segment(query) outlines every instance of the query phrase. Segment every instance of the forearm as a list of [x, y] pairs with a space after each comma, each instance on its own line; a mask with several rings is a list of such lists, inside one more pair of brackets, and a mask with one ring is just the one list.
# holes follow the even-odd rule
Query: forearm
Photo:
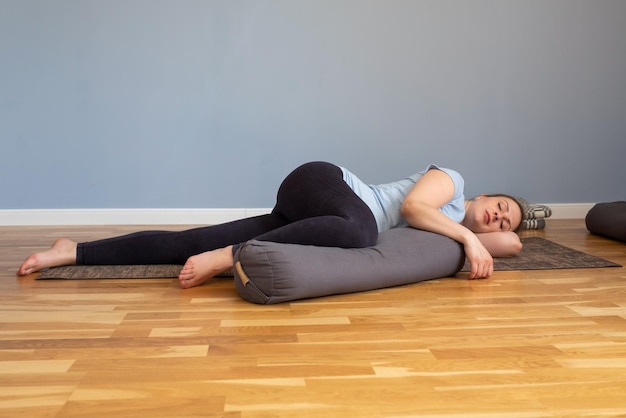
[[516, 233], [509, 231], [500, 232], [482, 233], [476, 235], [483, 245], [493, 257], [512, 257], [518, 255], [523, 247], [520, 238]]

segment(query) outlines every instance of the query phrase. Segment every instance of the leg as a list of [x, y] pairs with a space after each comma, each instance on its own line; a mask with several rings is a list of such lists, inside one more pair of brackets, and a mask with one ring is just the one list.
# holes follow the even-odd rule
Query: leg
[[27, 275], [48, 267], [77, 264], [81, 265], [150, 264], [183, 264], [190, 256], [252, 239], [255, 236], [284, 225], [288, 222], [278, 215], [264, 215], [258, 217], [248, 218], [224, 224], [176, 232], [170, 231], [144, 231], [117, 237], [78, 244], [66, 239], [58, 239], [49, 250], [33, 254], [27, 258], [17, 271], [17, 275]]
[[92, 265], [109, 265], [116, 264], [120, 265], [137, 264], [183, 264], [190, 256], [236, 244], [249, 240], [260, 234], [285, 225], [288, 221], [277, 215], [264, 215], [216, 225], [180, 231], [144, 231], [122, 236], [85, 243], [78, 244], [77, 253], [77, 264]]

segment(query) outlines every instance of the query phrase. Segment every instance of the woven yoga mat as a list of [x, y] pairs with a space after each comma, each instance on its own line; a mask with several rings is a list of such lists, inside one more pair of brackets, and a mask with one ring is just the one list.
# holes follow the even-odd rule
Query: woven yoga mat
[[[494, 259], [494, 270], [499, 271], [526, 270], [571, 269], [613, 267], [621, 267], [621, 265], [612, 262], [553, 242], [539, 237], [522, 238], [523, 250], [518, 257]], [[41, 272], [37, 279], [104, 279], [177, 278], [182, 266], [178, 265], [128, 265], [126, 266], [70, 266], [49, 268]], [[227, 277], [232, 276], [232, 271], [226, 271], [218, 276]], [[470, 271], [467, 262], [462, 271]]]
[[[94, 279], [143, 279], [166, 278], [177, 278], [183, 265], [120, 265], [102, 266], [98, 266], [70, 266], [56, 267], [43, 270], [37, 279], [69, 279], [73, 280]], [[227, 270], [216, 277], [232, 277], [232, 270]]]
[[[619, 264], [561, 245], [540, 237], [522, 238], [523, 248], [521, 252], [518, 256], [509, 258], [498, 258], [494, 259], [494, 271], [531, 270], [572, 269], [613, 267], [622, 267]], [[461, 271], [469, 271], [469, 264], [467, 260], [465, 265]]]

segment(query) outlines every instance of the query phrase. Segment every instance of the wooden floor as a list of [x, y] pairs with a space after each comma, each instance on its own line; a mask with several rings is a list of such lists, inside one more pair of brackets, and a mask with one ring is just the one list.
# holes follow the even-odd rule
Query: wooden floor
[[[489, 280], [467, 281], [462, 276], [396, 288], [268, 306], [254, 305], [240, 300], [230, 279], [220, 279], [199, 288], [180, 290], [175, 280], [37, 281], [34, 276], [17, 278], [13, 272], [29, 253], [47, 247], [56, 237], [65, 236], [83, 241], [138, 229], [127, 227], [0, 227], [0, 417], [433, 417], [444, 418], [609, 417], [626, 416], [626, 268], [505, 272], [498, 272]], [[626, 245], [587, 234], [582, 221], [549, 220], [546, 231], [529, 233], [626, 265]]]

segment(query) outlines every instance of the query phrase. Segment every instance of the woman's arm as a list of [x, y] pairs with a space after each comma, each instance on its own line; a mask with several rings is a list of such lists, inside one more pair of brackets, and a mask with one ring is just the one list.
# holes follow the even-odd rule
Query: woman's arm
[[517, 256], [520, 252], [522, 248], [522, 244], [520, 238], [515, 232], [507, 231], [500, 232], [480, 233], [476, 235], [483, 245], [493, 257], [510, 257]]
[[470, 263], [471, 269], [468, 278], [472, 279], [488, 277], [493, 273], [493, 259], [489, 252], [478, 238], [471, 230], [449, 218], [438, 210], [450, 201], [454, 194], [454, 184], [450, 176], [441, 170], [431, 169], [424, 174], [416, 183], [407, 195], [401, 209], [402, 215], [410, 226], [447, 236], [461, 243], [464, 247], [466, 255]]

